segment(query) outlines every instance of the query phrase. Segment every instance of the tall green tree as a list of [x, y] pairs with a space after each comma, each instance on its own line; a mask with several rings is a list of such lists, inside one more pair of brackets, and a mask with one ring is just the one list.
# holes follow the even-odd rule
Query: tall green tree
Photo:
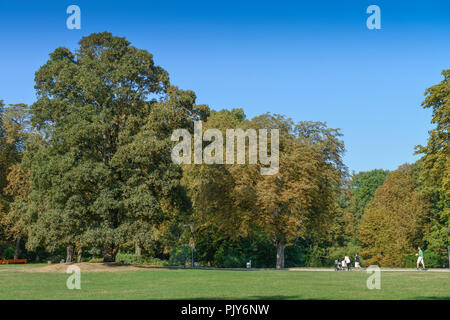
[[29, 238], [27, 244], [31, 249], [41, 245], [53, 251], [57, 246], [102, 247], [105, 262], [114, 261], [120, 245], [158, 238], [160, 226], [185, 205], [180, 184], [181, 168], [172, 163], [170, 156], [170, 135], [175, 128], [190, 128], [192, 119], [204, 118], [208, 112], [207, 106], [195, 106], [195, 94], [191, 91], [184, 91], [170, 85], [168, 73], [154, 63], [152, 55], [145, 50], [135, 48], [125, 39], [106, 32], [92, 34], [81, 39], [78, 50], [72, 52], [66, 48], [58, 48], [50, 55], [50, 59], [36, 73], [35, 79], [38, 99], [32, 106], [32, 120], [35, 127], [43, 132], [45, 138], [32, 144], [24, 160], [30, 171], [31, 185], [30, 203], [24, 215]]
[[327, 128], [324, 123], [316, 122], [300, 122], [295, 124], [281, 116], [263, 115], [252, 120], [252, 126], [259, 128], [280, 128], [280, 166], [278, 174], [263, 176], [254, 171], [242, 172], [238, 175], [245, 179], [241, 181], [240, 188], [250, 179], [254, 182], [251, 185], [255, 195], [255, 203], [252, 221], [261, 226], [267, 235], [271, 238], [277, 249], [276, 262], [276, 268], [284, 268], [285, 260], [285, 247], [294, 245], [298, 239], [308, 237], [314, 239], [319, 239], [326, 236], [326, 230], [332, 223], [336, 207], [335, 198], [338, 192], [341, 180], [346, 170], [341, 158], [344, 151], [344, 144], [340, 139], [341, 133], [336, 129]]
[[432, 224], [431, 231], [427, 239], [429, 245], [429, 249], [434, 251], [438, 255], [442, 261], [446, 261], [447, 249], [450, 244], [450, 131], [450, 70], [444, 70], [441, 74], [445, 77], [440, 83], [428, 88], [425, 92], [425, 99], [422, 104], [423, 108], [427, 109], [431, 109], [433, 129], [429, 131], [429, 137], [426, 146], [416, 146], [416, 154], [424, 154], [419, 163], [421, 167], [422, 191], [432, 202]]
[[[272, 175], [261, 175], [261, 169], [264, 165], [260, 162], [256, 164], [240, 164], [188, 166], [185, 172], [189, 194], [192, 195], [193, 215], [199, 228], [217, 228], [232, 239], [248, 236], [255, 229], [261, 230], [277, 249], [275, 263], [278, 268], [284, 268], [285, 248], [294, 244], [297, 239], [313, 235], [318, 238], [325, 235], [327, 226], [331, 223], [335, 208], [334, 196], [338, 192], [340, 180], [345, 168], [341, 159], [344, 147], [338, 130], [327, 128], [324, 123], [306, 122], [295, 123], [283, 116], [266, 114], [247, 121], [239, 111], [235, 110], [211, 114], [203, 128], [217, 128], [221, 130], [240, 128], [244, 130], [251, 129], [280, 129], [280, 166], [278, 172]], [[248, 152], [248, 143], [245, 150]]]
[[423, 237], [427, 234], [429, 226], [428, 217], [430, 202], [418, 190], [418, 183], [413, 165], [405, 164], [389, 174], [384, 184], [378, 188], [373, 199], [366, 208], [360, 224], [359, 234], [362, 250], [361, 254], [368, 264], [376, 264], [382, 266], [404, 267], [408, 257], [413, 255], [418, 245], [423, 246]]
[[368, 203], [373, 199], [375, 192], [384, 182], [389, 172], [388, 170], [374, 169], [374, 170], [363, 172], [359, 172], [351, 177], [349, 185], [351, 192], [349, 202], [348, 210], [354, 215], [356, 224], [360, 220]]
[[27, 196], [28, 192], [27, 188], [22, 188], [22, 184], [27, 184], [28, 178], [20, 174], [20, 164], [25, 148], [26, 141], [31, 137], [37, 134], [31, 130], [30, 124], [29, 111], [28, 105], [23, 104], [15, 104], [1, 109], [1, 131], [2, 157], [2, 173], [0, 215], [0, 223], [6, 238], [10, 239], [15, 241], [15, 248], [14, 259], [18, 258], [22, 244], [22, 240], [25, 235], [23, 226], [17, 221], [11, 218], [16, 207], [13, 203], [17, 200]]

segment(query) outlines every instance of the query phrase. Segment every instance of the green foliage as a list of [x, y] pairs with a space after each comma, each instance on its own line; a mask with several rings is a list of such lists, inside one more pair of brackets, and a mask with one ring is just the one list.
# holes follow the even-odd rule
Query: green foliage
[[367, 207], [359, 227], [359, 239], [361, 243], [361, 256], [365, 257], [368, 264], [376, 264], [380, 266], [388, 266], [403, 267], [407, 256], [411, 255], [418, 246], [423, 246], [422, 242], [428, 228], [427, 217], [430, 206], [429, 199], [425, 198], [418, 190], [413, 166], [405, 164], [389, 174], [385, 182], [376, 192], [373, 200]]
[[27, 251], [25, 255], [25, 258], [30, 262], [38, 262], [36, 263], [42, 262], [47, 263], [47, 261], [51, 261], [53, 263], [59, 263], [62, 259], [66, 259], [66, 248], [60, 247], [56, 248], [53, 252], [49, 252], [44, 249], [46, 248], [39, 247], [32, 251]]
[[257, 268], [270, 268], [274, 267], [275, 263], [274, 257], [275, 253], [275, 248], [269, 241], [259, 241], [254, 238], [243, 238], [236, 241], [222, 241], [216, 252], [215, 252], [212, 264], [214, 266], [228, 267], [241, 268], [245, 268], [247, 262], [251, 261], [251, 266]]
[[[191, 262], [191, 247], [182, 246], [188, 238], [195, 247], [194, 257], [200, 264], [221, 267], [243, 267], [251, 259], [253, 267], [329, 266], [346, 254], [351, 256], [360, 251], [361, 261], [397, 266], [415, 266], [413, 246], [421, 245], [426, 248], [426, 266], [445, 267], [450, 236], [450, 70], [443, 70], [443, 81], [426, 90], [423, 107], [432, 109], [432, 129], [426, 146], [417, 146], [416, 153], [424, 155], [413, 167], [404, 166], [393, 172], [379, 169], [354, 174], [348, 182], [347, 170], [342, 160], [344, 146], [339, 129], [330, 129], [322, 122], [301, 121], [297, 123], [283, 115], [266, 113], [247, 120], [243, 109], [212, 111], [205, 105], [197, 105], [194, 91], [180, 89], [170, 83], [167, 71], [156, 65], [150, 53], [132, 46], [126, 39], [103, 32], [83, 37], [75, 51], [60, 47], [50, 54], [49, 59], [35, 74], [36, 101], [30, 108], [24, 104], [5, 106], [0, 99], [0, 248], [2, 256], [11, 256], [13, 240], [20, 237], [30, 251], [22, 253], [31, 261], [59, 261], [66, 256], [65, 247], [70, 245], [87, 253], [104, 254], [105, 261], [121, 260], [133, 264], [162, 264], [166, 262], [149, 256], [170, 257], [169, 264], [184, 265], [185, 253]], [[265, 177], [260, 174], [261, 162], [254, 165], [216, 165], [180, 166], [173, 164], [169, 156], [173, 143], [170, 138], [174, 129], [184, 128], [192, 132], [194, 120], [202, 120], [204, 129], [280, 129], [280, 167], [277, 174]], [[123, 253], [137, 244], [145, 254], [141, 256]], [[184, 223], [190, 226], [189, 235], [183, 227]]]
[[334, 265], [334, 261], [337, 259], [341, 262], [347, 254], [348, 254], [351, 260], [352, 266], [354, 265], [356, 252], [357, 253], [358, 253], [360, 257], [360, 264], [362, 267], [367, 265], [365, 264], [364, 258], [361, 254], [361, 249], [359, 245], [355, 245], [354, 243], [349, 243], [345, 246], [341, 247], [333, 247], [327, 248], [327, 253], [326, 266], [330, 266]]
[[116, 261], [122, 261], [126, 264], [140, 265], [154, 265], [163, 266], [167, 265], [167, 261], [164, 261], [154, 257], [150, 257], [142, 255], [138, 255], [134, 254], [126, 253], [119, 252], [116, 257]]
[[192, 127], [192, 119], [206, 118], [209, 109], [205, 106], [196, 106], [194, 92], [180, 90], [169, 83], [168, 73], [154, 63], [152, 55], [146, 51], [135, 48], [124, 38], [115, 37], [105, 31], [81, 38], [78, 49], [73, 53], [66, 48], [58, 48], [50, 55], [50, 59], [36, 73], [35, 79], [38, 99], [31, 107], [33, 125], [44, 134], [45, 139], [31, 142], [24, 155], [23, 167], [29, 170], [32, 188], [29, 204], [23, 205], [17, 219], [22, 220], [29, 238], [27, 244], [30, 250], [42, 245], [52, 252], [57, 246], [102, 247], [106, 261], [114, 261], [120, 245], [130, 242], [139, 242], [144, 246], [162, 238], [165, 231], [180, 218], [179, 212], [188, 206], [179, 183], [181, 176], [181, 168], [173, 163], [169, 157], [172, 144], [170, 137], [174, 129]]
[[431, 224], [430, 233], [424, 238], [428, 243], [429, 250], [432, 251], [432, 257], [437, 256], [435, 260], [438, 265], [442, 263], [446, 258], [447, 254], [446, 249], [450, 244], [450, 129], [450, 70], [443, 70], [442, 74], [444, 78], [441, 82], [429, 88], [425, 92], [425, 99], [422, 104], [423, 108], [432, 110], [432, 117], [431, 122], [434, 128], [429, 131], [429, 137], [426, 146], [416, 145], [416, 154], [424, 154], [418, 163], [420, 167], [421, 192], [432, 201], [432, 210], [430, 218]]
[[383, 184], [389, 171], [387, 170], [376, 169], [370, 171], [364, 172], [360, 172], [353, 176], [350, 183], [351, 194], [349, 206], [348, 210], [355, 216], [357, 223], [360, 220], [368, 203], [372, 200], [376, 190]]
[[192, 248], [189, 246], [176, 246], [170, 253], [170, 257], [167, 264], [175, 266], [183, 266], [186, 260], [186, 264], [190, 264], [191, 258], [191, 252]]
[[321, 247], [317, 245], [312, 245], [307, 251], [306, 256], [305, 258], [306, 262], [305, 266], [309, 267], [313, 267], [322, 266], [326, 265], [325, 258], [326, 260], [326, 248]]
[[15, 250], [14, 247], [7, 247], [0, 256], [0, 259], [13, 259]]

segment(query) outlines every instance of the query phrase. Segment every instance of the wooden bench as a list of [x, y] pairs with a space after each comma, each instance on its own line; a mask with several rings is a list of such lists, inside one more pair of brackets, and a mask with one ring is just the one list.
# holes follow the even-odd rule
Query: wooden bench
[[27, 263], [27, 259], [2, 259], [1, 261], [0, 259], [0, 264], [25, 264]]

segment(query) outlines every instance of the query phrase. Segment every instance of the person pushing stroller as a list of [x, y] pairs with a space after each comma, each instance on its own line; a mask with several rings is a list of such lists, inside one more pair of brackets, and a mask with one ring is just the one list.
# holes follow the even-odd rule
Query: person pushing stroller
[[346, 254], [344, 260], [346, 268], [347, 266], [347, 271], [350, 271], [351, 269], [351, 261], [348, 254]]
[[350, 263], [351, 263], [350, 259], [348, 255], [346, 255], [344, 259], [341, 261], [340, 262], [337, 258], [334, 263], [335, 263], [335, 270], [338, 271], [345, 270], [346, 268], [349, 272], [350, 270]]

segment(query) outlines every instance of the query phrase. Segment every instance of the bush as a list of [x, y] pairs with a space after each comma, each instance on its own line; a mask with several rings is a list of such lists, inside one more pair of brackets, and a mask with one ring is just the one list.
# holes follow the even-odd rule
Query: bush
[[360, 253], [360, 263], [361, 267], [365, 266], [364, 259], [364, 258], [361, 254], [361, 250], [360, 246], [350, 243], [343, 247], [332, 247], [328, 248], [328, 252], [326, 262], [326, 266], [333, 266], [336, 259], [337, 259], [341, 262], [344, 258], [346, 254], [348, 254], [350, 258], [351, 262], [351, 265], [354, 266], [354, 259], [356, 253]]
[[187, 263], [191, 261], [191, 252], [192, 248], [188, 246], [178, 246], [171, 251], [169, 261], [168, 260], [169, 265], [178, 266], [184, 265], [185, 260], [185, 258]]
[[[245, 268], [247, 262], [251, 260], [252, 267], [259, 268], [271, 268], [275, 267], [276, 255], [276, 248], [263, 232], [255, 231], [250, 233], [247, 238], [231, 239], [217, 230], [215, 232], [208, 231], [199, 235], [196, 242], [196, 248], [194, 251], [195, 260], [205, 265], [209, 265], [215, 267], [232, 267]], [[184, 253], [181, 252], [180, 264], [184, 264]], [[190, 250], [188, 247], [188, 261], [190, 261]], [[288, 258], [285, 259], [287, 264]]]
[[1, 256], [0, 255], [0, 259], [13, 259], [14, 257], [15, 249], [12, 247], [7, 247], [3, 252]]
[[221, 267], [228, 268], [241, 268], [245, 267], [247, 260], [244, 255], [240, 252], [239, 248], [221, 246], [214, 256], [214, 264]]
[[[428, 268], [445, 268], [447, 265], [447, 259], [443, 259], [441, 255], [437, 254], [432, 250], [428, 249], [429, 250], [424, 250], [424, 259], [425, 267]], [[417, 264], [417, 257], [414, 255], [409, 255], [405, 257], [404, 262], [404, 267], [409, 268], [416, 268]], [[419, 267], [422, 267], [422, 264], [420, 264]]]
[[[287, 268], [304, 266], [306, 264], [305, 262], [305, 258], [306, 258], [304, 249], [298, 246], [287, 246], [285, 250], [285, 267]], [[275, 259], [275, 253], [273, 253], [271, 257], [273, 262]]]
[[49, 252], [44, 249], [45, 248], [39, 247], [34, 251], [27, 251], [23, 253], [25, 258], [30, 262], [43, 262], [52, 261], [52, 263], [59, 263], [62, 259], [66, 259], [66, 248], [62, 247], [58, 248], [53, 252]]
[[448, 258], [446, 255], [444, 256], [432, 250], [425, 250], [424, 253], [425, 266], [428, 268], [428, 267], [441, 268], [446, 268], [448, 265]]
[[155, 265], [162, 266], [167, 265], [167, 261], [161, 260], [157, 258], [153, 257], [148, 257], [143, 255], [139, 255], [119, 252], [116, 256], [116, 262], [122, 261], [127, 264], [140, 264]]
[[416, 267], [417, 257], [412, 255], [409, 255], [405, 257], [403, 261], [403, 267], [408, 268], [414, 268]]

